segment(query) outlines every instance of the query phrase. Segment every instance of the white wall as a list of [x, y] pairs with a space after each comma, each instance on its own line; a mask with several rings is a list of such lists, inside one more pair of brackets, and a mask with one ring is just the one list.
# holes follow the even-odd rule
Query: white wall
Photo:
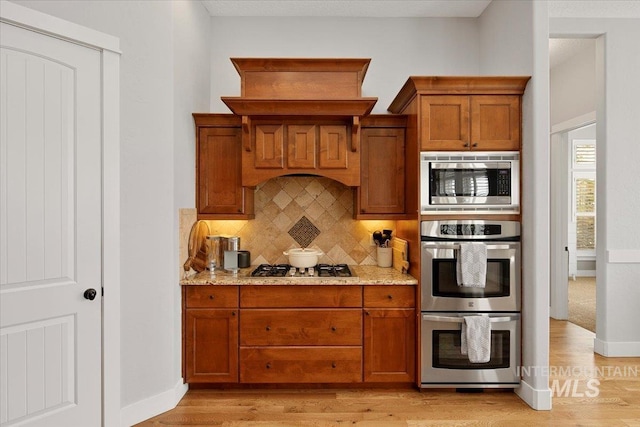
[[597, 174], [597, 210], [598, 214], [597, 245], [597, 282], [604, 285], [597, 288], [597, 319], [595, 349], [600, 354], [612, 356], [640, 356], [640, 315], [634, 303], [640, 300], [640, 288], [638, 280], [640, 273], [640, 234], [637, 225], [637, 219], [640, 215], [640, 197], [630, 197], [630, 185], [637, 182], [640, 147], [637, 124], [640, 113], [640, 86], [636, 83], [640, 71], [640, 18], [614, 19], [583, 19], [577, 18], [550, 18], [551, 35], [583, 36], [587, 37], [603, 35], [596, 41], [596, 58]]
[[[179, 221], [178, 213], [180, 208], [195, 208], [195, 129], [192, 112], [209, 112], [210, 77], [210, 16], [202, 4], [198, 2], [173, 2], [174, 23], [173, 27], [174, 35], [173, 53], [174, 59], [174, 147], [174, 203], [173, 242], [172, 247], [174, 259], [179, 260], [170, 264], [178, 269], [171, 278], [176, 277], [183, 272], [178, 267], [184, 260], [179, 259], [179, 243], [178, 239]], [[181, 352], [182, 328], [181, 316], [182, 311], [180, 286], [175, 286], [174, 280], [169, 285], [173, 291], [174, 313], [173, 319], [174, 327], [174, 365], [173, 370], [174, 378], [182, 379], [182, 356]]]
[[410, 75], [473, 75], [478, 73], [479, 54], [477, 19], [395, 18], [277, 18], [271, 17], [249, 18], [226, 18], [213, 17], [212, 22], [212, 60], [211, 112], [230, 112], [220, 100], [220, 96], [240, 96], [240, 78], [229, 59], [231, 57], [341, 57], [372, 58], [362, 88], [362, 96], [379, 97], [372, 113], [385, 113], [392, 100]]
[[522, 246], [523, 250], [522, 319], [522, 362], [524, 367], [534, 368], [525, 372], [518, 394], [535, 409], [551, 409], [551, 399], [547, 376], [543, 369], [549, 365], [549, 286], [549, 195], [548, 92], [548, 16], [545, 2], [525, 1], [502, 1], [491, 3], [480, 18], [481, 56], [481, 74], [508, 74], [533, 76], [528, 84], [523, 98], [522, 169]]
[[596, 101], [596, 94], [595, 39], [590, 45], [573, 56], [550, 70], [550, 120], [551, 126], [576, 118], [595, 111]]
[[194, 134], [191, 112], [207, 109], [209, 86], [209, 17], [201, 2], [132, 1], [27, 1], [15, 1], [24, 6], [119, 37], [121, 49], [121, 257], [121, 374], [123, 422], [128, 425], [171, 408], [181, 380], [180, 359], [181, 330], [179, 325], [178, 248], [177, 207], [194, 207]]

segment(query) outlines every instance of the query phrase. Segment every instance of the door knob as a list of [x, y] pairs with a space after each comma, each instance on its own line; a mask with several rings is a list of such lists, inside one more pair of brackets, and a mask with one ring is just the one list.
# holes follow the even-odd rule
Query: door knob
[[90, 288], [86, 290], [85, 289], [84, 295], [83, 293], [84, 298], [90, 300], [94, 300], [97, 294], [97, 292], [95, 289], [91, 288]]

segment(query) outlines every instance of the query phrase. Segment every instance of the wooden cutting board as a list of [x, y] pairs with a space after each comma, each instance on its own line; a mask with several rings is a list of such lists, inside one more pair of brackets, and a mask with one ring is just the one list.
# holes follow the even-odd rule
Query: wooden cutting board
[[393, 252], [393, 268], [401, 272], [407, 272], [409, 268], [409, 252], [408, 241], [395, 237], [391, 240]]
[[188, 258], [183, 266], [186, 273], [191, 269], [195, 270], [197, 272], [205, 271], [207, 264], [207, 248], [206, 237], [209, 233], [209, 229], [208, 225], [205, 221], [199, 220], [192, 227], [189, 238], [188, 249]]

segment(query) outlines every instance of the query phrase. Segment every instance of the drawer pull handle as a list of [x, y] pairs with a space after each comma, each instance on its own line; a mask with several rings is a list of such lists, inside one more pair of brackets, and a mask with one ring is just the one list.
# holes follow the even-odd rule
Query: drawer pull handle
[[271, 364], [269, 363], [266, 364], [266, 369], [270, 369], [271, 368]]
[[270, 326], [266, 326], [265, 330], [266, 328], [266, 331], [270, 331], [271, 330]]
[[212, 300], [215, 298], [214, 295], [209, 295], [209, 299]]
[[335, 326], [332, 326], [331, 329], [334, 333], [337, 329]]
[[332, 362], [332, 368], [336, 368], [337, 366], [336, 362]]
[[390, 300], [394, 299], [392, 298], [394, 297], [390, 294], [386, 297]]

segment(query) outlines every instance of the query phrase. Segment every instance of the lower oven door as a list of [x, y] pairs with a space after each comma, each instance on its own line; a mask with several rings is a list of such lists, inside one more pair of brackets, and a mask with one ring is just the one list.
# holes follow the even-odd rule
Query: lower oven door
[[457, 281], [456, 268], [460, 247], [459, 243], [444, 241], [439, 242], [422, 242], [421, 249], [422, 281], [422, 288], [421, 307], [423, 311], [441, 311], [445, 312], [466, 311], [482, 312], [486, 311], [515, 312], [520, 311], [520, 242], [486, 242], [487, 255], [486, 283], [484, 288], [458, 286]]
[[482, 313], [491, 317], [491, 347], [489, 363], [471, 363], [466, 355], [461, 353], [461, 327], [464, 321], [465, 313], [428, 313], [422, 312], [421, 330], [421, 387], [498, 388], [513, 388], [518, 386], [520, 382], [519, 372], [520, 358], [520, 313]]

